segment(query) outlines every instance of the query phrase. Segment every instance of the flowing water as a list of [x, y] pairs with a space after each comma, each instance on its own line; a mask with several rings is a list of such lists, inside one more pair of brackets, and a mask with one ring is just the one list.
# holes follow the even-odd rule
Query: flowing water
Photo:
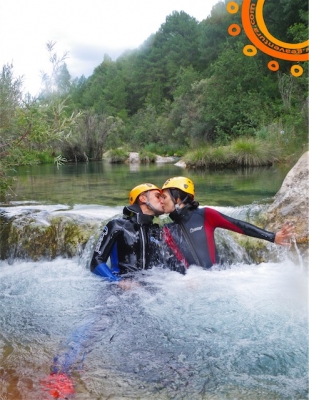
[[55, 261], [37, 263], [21, 261], [13, 267], [4, 262], [0, 265], [0, 360], [0, 399], [53, 399], [44, 382], [54, 365], [70, 377], [75, 386], [75, 399], [245, 399], [306, 399], [308, 394], [308, 321], [306, 276], [289, 261], [256, 265], [236, 264], [224, 270], [204, 271], [197, 267], [191, 268], [186, 276], [159, 268], [137, 276], [138, 287], [125, 291], [94, 276], [76, 260], [59, 259]]
[[[137, 274], [135, 284], [130, 290], [122, 290], [115, 284], [110, 284], [91, 274], [87, 267], [93, 245], [91, 241], [79, 258], [36, 262], [16, 259], [13, 264], [7, 260], [0, 261], [0, 400], [87, 399], [197, 400], [201, 399], [302, 400], [308, 397], [308, 274], [301, 264], [291, 260], [288, 250], [269, 244], [278, 261], [251, 265], [236, 247], [240, 259], [232, 264], [208, 271], [195, 267], [190, 268], [185, 276], [160, 268]], [[51, 204], [64, 203], [62, 180], [58, 177], [53, 184], [50, 176], [26, 175], [25, 179], [35, 182], [44, 180], [47, 194], [37, 184], [30, 191], [15, 190], [15, 200], [46, 202]], [[223, 211], [241, 217], [259, 208], [249, 200], [245, 202], [245, 186], [252, 188], [253, 183], [236, 184], [237, 179], [231, 172], [229, 177], [207, 177], [207, 180], [230, 182], [232, 197], [241, 191], [238, 202], [249, 206], [234, 209], [228, 201], [223, 205], [230, 206]], [[147, 174], [147, 169], [132, 173], [136, 184], [153, 174], [148, 180], [158, 184], [170, 175], [184, 173], [171, 165]], [[111, 171], [102, 177], [119, 193], [131, 187], [134, 180], [124, 184], [131, 172], [120, 167], [122, 177], [118, 183]], [[98, 204], [108, 197], [103, 189], [98, 196], [94, 194], [102, 183], [98, 176], [88, 178], [88, 189], [92, 200], [88, 204]], [[72, 176], [70, 186], [65, 178], [68, 194], [67, 204], [87, 204], [84, 187], [78, 199]], [[127, 201], [114, 198], [114, 203], [99, 210], [108, 218], [119, 213], [119, 206]], [[266, 184], [254, 200], [262, 201], [274, 195]], [[217, 185], [217, 191], [211, 191], [213, 204], [221, 203], [222, 186]], [[205, 176], [195, 174], [192, 178], [203, 192]], [[85, 185], [86, 177], [80, 176], [81, 185]], [[10, 210], [18, 210], [20, 202]], [[230, 238], [228, 244], [233, 247], [234, 243]], [[202, 199], [202, 204], [207, 201], [206, 195]]]

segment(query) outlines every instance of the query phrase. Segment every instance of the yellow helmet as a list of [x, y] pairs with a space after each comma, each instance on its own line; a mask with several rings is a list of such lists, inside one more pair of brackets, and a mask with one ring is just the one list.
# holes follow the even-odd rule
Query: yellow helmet
[[144, 183], [135, 187], [130, 191], [129, 196], [129, 203], [130, 205], [134, 204], [136, 200], [141, 193], [146, 192], [152, 190], [157, 190], [161, 192], [161, 189], [154, 185], [150, 183]]
[[194, 184], [191, 180], [185, 177], [172, 177], [174, 178], [170, 178], [163, 184], [162, 189], [171, 189], [176, 188], [181, 190], [189, 194], [194, 197], [195, 193]]

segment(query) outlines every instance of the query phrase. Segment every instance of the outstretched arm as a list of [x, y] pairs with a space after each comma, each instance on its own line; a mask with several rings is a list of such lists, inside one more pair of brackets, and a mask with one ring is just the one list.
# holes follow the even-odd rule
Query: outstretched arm
[[295, 228], [293, 224], [289, 222], [286, 222], [278, 232], [276, 233], [274, 243], [284, 246], [290, 246], [291, 242], [291, 238], [295, 235]]

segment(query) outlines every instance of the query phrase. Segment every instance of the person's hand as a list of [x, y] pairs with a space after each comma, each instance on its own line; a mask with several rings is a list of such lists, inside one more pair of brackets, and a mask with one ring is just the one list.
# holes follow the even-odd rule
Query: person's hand
[[295, 228], [293, 224], [289, 222], [286, 222], [278, 232], [276, 233], [274, 243], [284, 246], [290, 246], [292, 237], [295, 236]]
[[117, 283], [120, 288], [124, 290], [127, 290], [134, 289], [140, 286], [139, 283], [126, 279], [123, 279]]

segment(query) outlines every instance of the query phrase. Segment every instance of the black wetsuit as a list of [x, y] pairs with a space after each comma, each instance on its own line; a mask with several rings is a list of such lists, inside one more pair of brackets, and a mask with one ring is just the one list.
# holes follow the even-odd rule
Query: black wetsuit
[[153, 216], [143, 214], [140, 208], [137, 204], [124, 207], [123, 212], [123, 218], [119, 218], [109, 221], [104, 228], [95, 248], [90, 266], [92, 272], [99, 264], [106, 263], [112, 252], [116, 258], [119, 271], [115, 271], [121, 275], [144, 269], [148, 269], [160, 263], [160, 253], [159, 249], [160, 239], [160, 229], [158, 224], [153, 224]]
[[176, 211], [174, 211], [169, 215], [174, 222], [164, 225], [164, 240], [168, 247], [172, 252], [174, 257], [169, 257], [170, 268], [178, 271], [184, 273], [186, 268], [190, 265], [199, 265], [205, 268], [209, 268], [214, 264], [218, 263], [219, 259], [215, 243], [214, 232], [216, 228], [221, 228], [237, 232], [241, 234], [274, 242], [275, 234], [264, 230], [246, 222], [232, 218], [208, 207], [202, 208], [194, 208], [188, 205]]

